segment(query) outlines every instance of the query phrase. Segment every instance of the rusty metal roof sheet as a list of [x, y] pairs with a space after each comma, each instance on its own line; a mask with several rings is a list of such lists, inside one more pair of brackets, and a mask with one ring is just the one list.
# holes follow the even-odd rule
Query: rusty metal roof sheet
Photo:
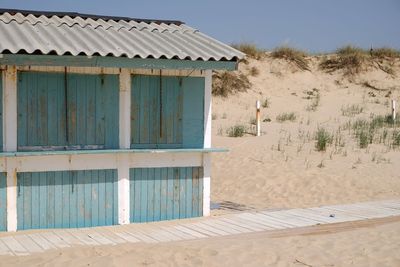
[[151, 20], [133, 19], [122, 17], [99, 16], [75, 13], [43, 12], [12, 10], [0, 10], [0, 53], [24, 54], [67, 55], [106, 56], [136, 58], [157, 58], [214, 61], [234, 61], [243, 58], [244, 54], [190, 27], [179, 21]]

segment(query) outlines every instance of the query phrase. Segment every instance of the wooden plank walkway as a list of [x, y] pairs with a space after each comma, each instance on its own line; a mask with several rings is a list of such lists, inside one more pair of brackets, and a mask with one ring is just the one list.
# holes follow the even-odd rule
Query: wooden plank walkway
[[241, 234], [264, 231], [269, 231], [318, 225], [375, 219], [396, 216], [400, 216], [400, 199], [392, 200], [359, 203], [344, 205], [336, 205], [311, 208], [270, 211], [244, 212], [211, 217], [137, 224], [117, 226], [76, 229], [59, 229], [24, 231], [13, 233], [0, 233], [0, 256], [5, 255], [23, 256], [43, 252], [47, 250], [61, 249], [76, 246], [88, 246], [115, 245], [125, 243], [136, 243], [140, 242], [151, 243], [170, 242]]

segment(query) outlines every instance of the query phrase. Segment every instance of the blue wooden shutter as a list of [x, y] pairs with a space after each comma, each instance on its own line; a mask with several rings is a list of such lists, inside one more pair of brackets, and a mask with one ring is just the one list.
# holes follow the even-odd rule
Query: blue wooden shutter
[[205, 83], [204, 78], [200, 77], [184, 77], [182, 81], [183, 93], [183, 137], [183, 147], [188, 148], [202, 148], [204, 144], [204, 89]]
[[183, 97], [182, 92], [181, 79], [177, 77], [167, 77], [140, 75], [135, 75], [132, 80], [131, 131], [131, 148], [178, 148], [182, 146], [182, 114], [183, 110], [182, 101]]
[[69, 145], [79, 148], [119, 148], [119, 129], [118, 125], [119, 121], [119, 84], [117, 75], [96, 75], [68, 74], [68, 140]]
[[18, 150], [31, 150], [35, 147], [66, 146], [65, 117], [65, 109], [64, 74], [60, 73], [18, 72], [18, 79], [17, 103], [18, 117], [17, 126], [18, 135], [17, 139], [18, 145]]
[[[67, 147], [71, 149], [110, 148], [118, 148], [119, 136], [118, 124], [119, 120], [119, 84], [117, 75], [92, 75], [68, 74], [65, 81], [65, 73], [59, 73], [19, 72], [18, 77], [18, 150], [30, 150], [61, 149]], [[67, 85], [67, 96], [65, 90], [65, 85]]]
[[17, 181], [18, 185], [17, 194], [18, 229], [69, 228], [111, 225], [118, 223], [117, 170], [85, 170], [82, 171], [29, 172], [17, 174]]
[[174, 168], [140, 168], [130, 169], [130, 214], [131, 222], [146, 222], [203, 216], [203, 167], [176, 167]]

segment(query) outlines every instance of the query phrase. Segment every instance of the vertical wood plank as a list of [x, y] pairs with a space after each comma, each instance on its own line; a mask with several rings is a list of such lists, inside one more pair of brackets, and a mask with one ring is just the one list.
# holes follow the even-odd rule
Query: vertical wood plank
[[173, 210], [174, 212], [174, 168], [167, 168], [168, 176], [167, 181], [168, 181], [167, 200], [167, 220], [169, 220], [173, 219], [174, 215]]
[[85, 186], [84, 181], [85, 183], [85, 175], [84, 171], [76, 171], [76, 183], [75, 185], [77, 193], [77, 226], [80, 227], [85, 227]]
[[168, 189], [168, 168], [161, 168], [161, 179], [160, 206], [160, 220], [166, 220], [167, 218], [167, 214], [168, 210], [167, 209]]
[[114, 206], [113, 200], [114, 201], [113, 195], [114, 197], [114, 186], [113, 171], [111, 170], [100, 170], [105, 172], [106, 182], [106, 195], [105, 197], [106, 201], [105, 205], [106, 215], [106, 225], [112, 225], [114, 220], [114, 214], [113, 210]]
[[99, 220], [99, 177], [101, 170], [93, 170], [89, 172], [91, 176], [90, 182], [91, 184], [91, 193], [90, 191], [92, 204], [91, 207], [91, 225], [96, 226], [100, 225]]
[[98, 207], [99, 209], [98, 214], [99, 218], [99, 222], [98, 222], [100, 226], [106, 225], [106, 177], [106, 173], [103, 171], [99, 171], [98, 174]]
[[71, 185], [69, 209], [69, 224], [71, 228], [76, 227], [78, 227], [79, 215], [78, 217], [79, 212], [78, 191], [78, 171], [72, 171], [70, 172], [65, 172], [69, 174], [70, 175], [65, 175], [70, 178]]
[[186, 207], [185, 213], [185, 217], [189, 218], [192, 217], [192, 206], [193, 192], [192, 188], [193, 172], [193, 167], [188, 167], [186, 168], [185, 187], [185, 209]]
[[155, 172], [155, 168], [148, 168], [147, 170], [148, 174], [147, 181], [147, 206], [146, 210], [147, 210], [146, 222], [153, 221], [154, 221], [154, 208], [155, 192], [154, 188]]
[[140, 209], [140, 222], [145, 222], [147, 221], [148, 209], [147, 205], [148, 201], [148, 191], [147, 187], [148, 175], [148, 168], [143, 168], [142, 171], [142, 173], [140, 177], [137, 178], [139, 179], [141, 186], [141, 190]]
[[[0, 176], [0, 231], [6, 231], [7, 229], [7, 189], [6, 191], [7, 183], [7, 178], [5, 173], [1, 171]], [[20, 209], [20, 208], [18, 205], [17, 208], [18, 212]], [[0, 82], [1, 84], [1, 79]]]
[[138, 168], [139, 169], [134, 169], [134, 175], [133, 179], [134, 189], [134, 200], [133, 211], [132, 209], [133, 214], [132, 218], [134, 219], [134, 222], [140, 222], [141, 214], [141, 202], [142, 196], [140, 195], [144, 192], [141, 191], [141, 183], [142, 169]]
[[37, 178], [39, 187], [39, 200], [38, 202], [32, 201], [32, 205], [33, 207], [34, 203], [39, 203], [39, 212], [38, 210], [39, 216], [39, 228], [43, 229], [48, 228], [47, 225], [47, 214], [48, 210], [47, 207], [48, 195], [47, 188], [48, 190], [47, 181], [47, 173], [43, 173], [42, 172], [38, 173], [34, 173], [34, 174]]
[[187, 168], [181, 167], [183, 168], [180, 168], [179, 187], [179, 218], [185, 218], [186, 216], [186, 177], [187, 173], [186, 172]]
[[[203, 167], [198, 167], [199, 171], [199, 201], [198, 205], [199, 204], [198, 208], [199, 216], [203, 216], [204, 196], [203, 192], [204, 190], [204, 171]], [[208, 198], [208, 202], [209, 204], [209, 200]]]
[[180, 185], [180, 168], [173, 168], [174, 175], [173, 178], [173, 219], [179, 219], [180, 209]]
[[75, 195], [72, 188], [72, 172], [62, 171], [64, 172], [59, 172], [59, 176], [61, 177], [62, 198], [61, 196], [62, 209], [61, 226], [62, 228], [66, 228], [73, 227], [71, 223], [71, 207], [74, 207], [74, 203]]
[[44, 174], [42, 175], [47, 177], [47, 182], [45, 186], [47, 187], [47, 208], [46, 221], [45, 223], [47, 228], [54, 228], [55, 226], [55, 172], [49, 172], [47, 173], [42, 173]]
[[84, 223], [85, 227], [89, 227], [92, 226], [92, 210], [93, 206], [92, 199], [92, 184], [91, 180], [92, 176], [92, 172], [97, 172], [95, 171], [84, 170], [86, 171], [83, 171], [84, 178], [83, 176], [84, 190]]
[[161, 219], [161, 174], [162, 168], [155, 168], [154, 171], [154, 209], [153, 220], [156, 221], [160, 221]]
[[192, 174], [192, 195], [193, 193], [192, 202], [192, 215], [193, 217], [197, 217], [200, 216], [199, 209], [198, 210], [199, 204], [199, 198], [200, 194], [199, 189], [199, 168], [197, 167], [193, 167]]

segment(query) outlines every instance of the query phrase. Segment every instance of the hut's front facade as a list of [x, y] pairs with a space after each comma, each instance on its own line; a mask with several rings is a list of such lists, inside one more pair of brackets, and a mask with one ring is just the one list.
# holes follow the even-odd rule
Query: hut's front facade
[[54, 13], [11, 10], [0, 10], [0, 102], [2, 112], [0, 116], [0, 139], [2, 151], [0, 155], [0, 231], [13, 231], [22, 229], [86, 227], [184, 218], [210, 215], [210, 153], [219, 150], [211, 148], [211, 81], [212, 69], [235, 69], [238, 60], [243, 54], [177, 21], [160, 21], [86, 15], [74, 13]]

